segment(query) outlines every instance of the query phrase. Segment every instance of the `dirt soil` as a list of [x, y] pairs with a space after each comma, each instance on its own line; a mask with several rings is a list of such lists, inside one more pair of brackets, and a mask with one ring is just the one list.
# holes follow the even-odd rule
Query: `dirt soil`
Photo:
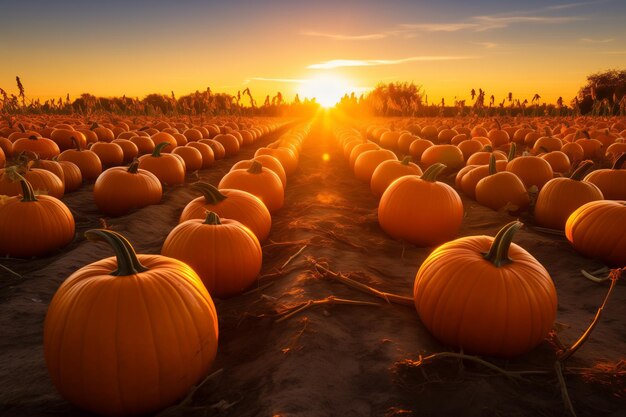
[[[215, 300], [219, 318], [220, 337], [218, 355], [210, 376], [184, 403], [161, 414], [175, 416], [568, 416], [554, 369], [556, 346], [547, 340], [531, 353], [512, 360], [483, 358], [506, 370], [540, 370], [519, 380], [498, 373], [470, 360], [443, 359], [419, 368], [416, 363], [420, 356], [451, 350], [437, 342], [422, 325], [413, 306], [393, 304], [354, 289], [315, 269], [315, 262], [378, 289], [411, 297], [414, 277], [420, 265], [433, 248], [418, 248], [392, 240], [377, 225], [377, 201], [367, 185], [356, 180], [328, 126], [317, 122], [303, 146], [298, 170], [287, 180], [285, 207], [273, 216], [272, 232], [263, 246], [264, 262], [257, 288], [241, 296], [226, 300]], [[0, 270], [0, 416], [89, 416], [61, 399], [50, 382], [43, 359], [42, 336], [46, 309], [56, 289], [72, 272], [89, 263], [112, 255], [106, 246], [85, 241], [83, 231], [101, 226], [101, 216], [93, 203], [93, 183], [63, 198], [76, 217], [77, 236], [73, 243], [55, 255], [33, 260], [0, 259], [1, 264], [23, 275], [20, 279]], [[577, 416], [626, 416], [626, 288], [619, 282], [592, 337], [567, 364], [565, 380]], [[545, 265], [555, 282], [559, 299], [557, 319], [560, 339], [566, 346], [574, 342], [591, 322], [607, 291], [608, 283], [598, 284], [581, 277], [580, 269], [593, 270], [603, 266], [576, 253], [564, 238], [526, 227], [514, 239]], [[166, 189], [161, 205], [147, 207], [122, 217], [105, 219], [107, 225], [126, 236], [140, 253], [157, 253], [187, 202], [198, 196], [188, 186], [199, 178], [188, 175], [186, 185]], [[500, 227], [514, 219], [464, 198], [465, 216], [460, 235], [495, 234]], [[215, 185], [237, 160], [250, 158], [255, 149], [245, 148], [234, 158], [218, 161], [210, 170], [199, 171], [200, 178]], [[371, 302], [377, 305], [316, 304], [279, 322], [292, 307], [329, 297]], [[256, 142], [255, 148], [276, 139], [284, 130]]]

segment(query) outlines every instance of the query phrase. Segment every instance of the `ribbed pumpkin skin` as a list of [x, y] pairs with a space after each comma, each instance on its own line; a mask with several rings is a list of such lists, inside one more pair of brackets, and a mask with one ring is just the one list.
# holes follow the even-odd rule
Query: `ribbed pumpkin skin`
[[506, 170], [515, 174], [522, 180], [526, 188], [536, 186], [540, 189], [549, 181], [553, 178], [553, 173], [552, 168], [546, 160], [535, 156], [520, 156], [508, 162]]
[[587, 203], [581, 206], [568, 217], [565, 227], [565, 233], [567, 238], [576, 250], [587, 257], [599, 259], [615, 267], [626, 267], [626, 201], [599, 200]]
[[270, 169], [278, 175], [284, 188], [285, 186], [286, 188], [287, 180], [286, 174], [284, 168], [280, 162], [276, 157], [269, 155], [259, 155], [250, 160], [242, 160], [236, 163], [231, 167], [230, 171], [237, 169], [248, 169], [252, 164], [254, 160], [260, 163], [266, 168]]
[[398, 160], [394, 152], [387, 149], [380, 149], [376, 150], [372, 150], [363, 152], [356, 158], [354, 166], [354, 173], [356, 178], [361, 181], [370, 184], [373, 173], [380, 164], [385, 161], [396, 161]]
[[[47, 170], [37, 168], [33, 168], [26, 171], [23, 175], [31, 184], [35, 191], [38, 191], [59, 199], [63, 197], [65, 191], [65, 187], [62, 180], [58, 176]], [[12, 181], [5, 169], [0, 169], [0, 195], [16, 196], [20, 194], [22, 189], [19, 181]]]
[[568, 178], [555, 178], [546, 183], [538, 195], [534, 210], [535, 220], [538, 225], [548, 228], [563, 230], [569, 216], [579, 207], [588, 202], [603, 199], [602, 193], [596, 185], [583, 181], [579, 181]]
[[73, 240], [75, 232], [75, 224], [73, 216], [65, 204], [56, 198], [44, 195], [39, 195], [36, 202], [22, 202], [20, 196], [10, 197], [0, 204], [0, 256], [7, 256], [25, 258], [43, 255], [68, 244]]
[[61, 153], [58, 158], [59, 161], [67, 161], [72, 162], [79, 167], [83, 180], [90, 181], [95, 181], [102, 172], [102, 164], [97, 154], [89, 150], [80, 150], [68, 149]]
[[513, 263], [498, 267], [483, 258], [483, 254], [488, 252], [494, 237], [473, 236], [460, 238], [442, 245], [429, 255], [418, 270], [414, 284], [414, 300], [420, 319], [432, 334], [444, 344], [474, 354], [504, 357], [513, 357], [529, 351], [539, 344], [549, 334], [556, 316], [557, 299], [555, 287], [547, 271], [525, 250], [514, 243], [510, 245], [509, 256]]
[[507, 171], [502, 171], [485, 177], [478, 182], [475, 187], [475, 197], [477, 202], [496, 211], [500, 210], [508, 205], [512, 205], [518, 208], [511, 211], [524, 211], [530, 206], [530, 198], [523, 182], [514, 173]]
[[406, 176], [398, 179], [391, 184], [382, 195], [378, 209], [378, 221], [383, 230], [395, 239], [405, 241], [421, 247], [426, 247], [436, 245], [451, 239], [458, 233], [463, 217], [463, 207], [461, 199], [454, 189], [444, 183], [425, 181], [416, 176]]
[[237, 221], [223, 218], [221, 224], [213, 225], [204, 224], [204, 220], [194, 219], [183, 222], [174, 228], [165, 240], [161, 254], [178, 259], [188, 264], [198, 273], [207, 289], [212, 296], [220, 298], [226, 298], [241, 294], [256, 281], [261, 270], [262, 258], [262, 251], [258, 240], [252, 231]]
[[277, 174], [267, 168], [261, 168], [262, 172], [256, 174], [248, 172], [248, 170], [238, 169], [227, 173], [221, 180], [217, 189], [239, 189], [250, 193], [258, 197], [266, 206], [271, 214], [283, 207], [284, 201], [284, 190], [280, 179]]
[[215, 204], [211, 204], [207, 202], [204, 196], [194, 199], [185, 206], [179, 220], [179, 224], [192, 219], [205, 219], [207, 210], [214, 212], [221, 218], [225, 218], [235, 220], [241, 223], [252, 231], [261, 243], [269, 236], [272, 222], [270, 213], [264, 203], [257, 197], [245, 191], [234, 189], [222, 189], [218, 191], [227, 198]]
[[170, 185], [182, 184], [185, 180], [185, 166], [183, 160], [174, 155], [164, 153], [157, 157], [150, 155], [142, 155], [139, 159], [139, 167], [153, 173], [163, 184]]
[[584, 181], [595, 184], [602, 192], [605, 199], [612, 200], [626, 200], [626, 166], [624, 163], [626, 159], [626, 152], [616, 161], [612, 169], [602, 169], [593, 171], [586, 175]]
[[422, 175], [422, 169], [417, 165], [410, 162], [403, 164], [402, 161], [392, 160], [388, 160], [379, 164], [374, 171], [370, 183], [370, 187], [372, 192], [375, 196], [380, 198], [384, 192], [393, 181], [403, 176], [410, 175]]
[[69, 161], [59, 161], [64, 173], [64, 178], [65, 192], [67, 193], [72, 192], [80, 188], [82, 184], [82, 175], [79, 167], [75, 164]]
[[99, 210], [107, 215], [118, 216], [125, 214], [132, 210], [154, 204], [158, 204], [161, 200], [162, 196], [162, 187], [158, 178], [153, 174], [148, 171], [141, 169], [136, 173], [129, 173], [127, 167], [114, 167], [108, 169], [101, 174], [96, 181], [94, 187], [94, 201]]
[[112, 257], [95, 262], [75, 272], [61, 286], [51, 301], [44, 326], [44, 354], [52, 381], [62, 396], [80, 408], [101, 414], [115, 416], [144, 414], [163, 409], [181, 399], [208, 371], [216, 355], [218, 334], [217, 315], [211, 297], [194, 271], [182, 262], [157, 255], [138, 255], [139, 261], [151, 270], [128, 276], [111, 276], [110, 272], [117, 268], [116, 258]]
[[283, 167], [287, 175], [291, 175], [292, 173], [296, 171], [299, 159], [297, 154], [293, 150], [286, 148], [282, 147], [274, 149], [265, 147], [259, 149], [254, 153], [254, 157], [262, 155], [268, 155], [273, 156], [279, 160]]

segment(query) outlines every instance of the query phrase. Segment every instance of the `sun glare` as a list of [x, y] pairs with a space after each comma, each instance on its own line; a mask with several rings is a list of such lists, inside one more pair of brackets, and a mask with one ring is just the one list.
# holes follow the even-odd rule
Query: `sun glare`
[[311, 99], [315, 98], [317, 102], [323, 107], [327, 108], [335, 106], [345, 94], [355, 91], [346, 80], [335, 76], [325, 75], [306, 80], [301, 83], [297, 92], [302, 99], [307, 98]]

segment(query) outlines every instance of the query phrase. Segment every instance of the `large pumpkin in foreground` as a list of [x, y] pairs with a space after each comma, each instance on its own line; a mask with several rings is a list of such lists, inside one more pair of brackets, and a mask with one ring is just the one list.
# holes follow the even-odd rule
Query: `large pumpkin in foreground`
[[626, 201], [599, 200], [584, 204], [572, 213], [567, 220], [565, 227], [565, 233], [567, 238], [576, 250], [585, 256], [598, 259], [612, 266], [621, 267], [626, 267]]
[[556, 316], [557, 298], [555, 287], [547, 271], [534, 257], [521, 247], [511, 242], [514, 233], [522, 224], [518, 222], [512, 222], [499, 231], [496, 237], [480, 236], [463, 237], [441, 245], [431, 253], [418, 270], [414, 284], [414, 300], [420, 319], [432, 334], [443, 343], [467, 353], [504, 357], [512, 357], [530, 351], [546, 337], [551, 329]]
[[92, 230], [85, 233], [90, 240], [105, 240], [113, 249], [116, 256], [97, 261], [78, 270], [63, 282], [50, 303], [44, 326], [44, 354], [50, 377], [62, 396], [77, 407], [100, 414], [116, 416], [145, 414], [157, 411], [177, 402], [207, 374], [216, 354], [218, 334], [217, 314], [212, 299], [196, 273], [187, 265], [177, 260], [158, 255], [136, 255], [130, 243], [119, 234], [106, 230]]

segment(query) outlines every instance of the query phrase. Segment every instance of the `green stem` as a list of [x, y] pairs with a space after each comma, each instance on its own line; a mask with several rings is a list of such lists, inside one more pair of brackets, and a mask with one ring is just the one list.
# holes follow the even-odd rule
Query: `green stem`
[[510, 148], [509, 152], [507, 157], [508, 161], [512, 161], [516, 156], [517, 147], [515, 142], [512, 142]]
[[139, 166], [139, 162], [137, 158], [135, 158], [128, 168], [127, 172], [131, 174], [137, 174], [138, 172]]
[[407, 165], [408, 166], [411, 161], [412, 157], [409, 155], [410, 156], [406, 156], [399, 162], [403, 165]]
[[493, 174], [497, 173], [496, 160], [495, 155], [492, 153], [490, 157], [489, 164], [489, 175], [493, 175]]
[[247, 172], [253, 174], [258, 174], [262, 173], [263, 166], [262, 165], [260, 162], [253, 160], [253, 161]]
[[223, 195], [217, 188], [210, 184], [203, 182], [198, 182], [191, 185], [191, 188], [200, 191], [203, 195], [207, 204], [215, 205], [227, 198], [227, 196]]
[[203, 224], [212, 225], [221, 225], [221, 222], [219, 217], [216, 213], [211, 211], [207, 211], [206, 213], [207, 215], [205, 220]]
[[444, 164], [440, 163], [436, 163], [427, 168], [426, 170], [420, 178], [423, 180], [431, 182], [436, 182], [438, 174], [439, 175], [447, 166]]
[[118, 268], [109, 274], [115, 276], [128, 276], [149, 270], [140, 263], [134, 250], [131, 244], [125, 237], [118, 233], [107, 229], [93, 229], [85, 232], [85, 237], [92, 241], [104, 241], [112, 248], [115, 254]]
[[612, 167], [612, 169], [617, 170], [621, 168], [624, 164], [626, 161], [626, 152], [623, 152], [615, 161]]
[[164, 142], [160, 142], [160, 143], [156, 145], [151, 155], [153, 157], [160, 157], [162, 156], [161, 153], [164, 148], [172, 144], [168, 143], [170, 142], [165, 141]]
[[490, 248], [489, 252], [484, 255], [484, 258], [492, 263], [497, 267], [503, 266], [512, 262], [508, 257], [508, 253], [514, 234], [524, 225], [518, 221], [514, 221], [502, 227], [495, 237]]
[[587, 160], [582, 162], [581, 162], [575, 171], [571, 174], [570, 179], [577, 181], [581, 181], [585, 176], [588, 170], [592, 167], [593, 163], [592, 161]]

